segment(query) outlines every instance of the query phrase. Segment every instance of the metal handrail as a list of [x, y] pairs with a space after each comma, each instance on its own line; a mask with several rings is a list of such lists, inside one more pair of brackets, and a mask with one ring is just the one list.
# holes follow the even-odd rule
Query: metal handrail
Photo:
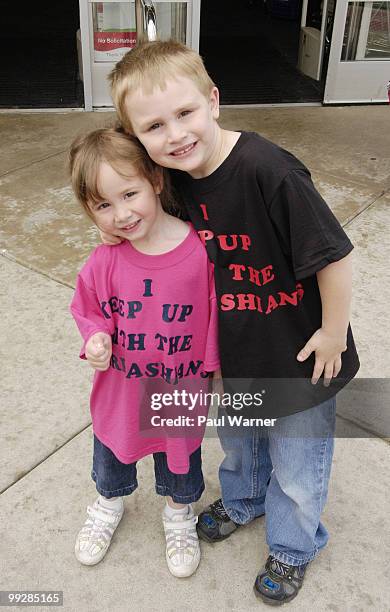
[[153, 41], [157, 39], [157, 21], [155, 8], [151, 0], [135, 0], [135, 15], [136, 19], [137, 41], [145, 39], [149, 41]]

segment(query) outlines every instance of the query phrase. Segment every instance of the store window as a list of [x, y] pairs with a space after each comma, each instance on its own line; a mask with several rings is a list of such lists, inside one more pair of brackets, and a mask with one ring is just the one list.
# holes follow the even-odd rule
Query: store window
[[188, 42], [186, 34], [187, 18], [187, 3], [183, 2], [154, 2], [158, 28], [158, 36], [162, 39], [166, 39], [173, 38], [185, 44]]
[[[117, 62], [130, 49], [134, 47], [137, 41], [134, 3], [126, 2], [96, 2], [92, 4], [93, 18], [94, 62]], [[155, 6], [159, 38], [166, 39], [173, 38], [186, 44], [187, 8], [187, 2], [154, 2]]]
[[110, 3], [104, 2], [101, 2], [92, 4], [93, 16], [94, 58], [94, 62], [116, 62], [130, 49], [134, 47], [136, 43], [136, 34], [134, 5], [129, 2], [115, 2]]
[[341, 61], [384, 60], [390, 60], [390, 1], [385, 2], [349, 2], [341, 56]]

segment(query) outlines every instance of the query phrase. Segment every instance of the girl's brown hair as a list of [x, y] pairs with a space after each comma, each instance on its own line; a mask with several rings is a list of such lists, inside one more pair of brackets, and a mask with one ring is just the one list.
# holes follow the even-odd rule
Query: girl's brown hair
[[[89, 217], [93, 218], [89, 203], [103, 200], [98, 188], [98, 177], [100, 165], [103, 161], [107, 163], [119, 174], [125, 177], [130, 175], [132, 168], [153, 185], [162, 184], [162, 190], [160, 198], [163, 209], [167, 212], [171, 213], [175, 211], [175, 206], [170, 185], [169, 175], [165, 168], [160, 167], [151, 160], [143, 146], [136, 138], [126, 134], [121, 127], [111, 128], [101, 128], [76, 138], [71, 145], [69, 155], [69, 169], [73, 191]], [[126, 168], [130, 168], [128, 174]]]

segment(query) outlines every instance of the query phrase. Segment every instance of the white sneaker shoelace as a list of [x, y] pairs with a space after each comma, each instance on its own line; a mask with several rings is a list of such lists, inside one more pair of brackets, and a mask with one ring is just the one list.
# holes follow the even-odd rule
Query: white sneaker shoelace
[[97, 499], [92, 506], [87, 506], [87, 512], [88, 516], [84, 525], [77, 536], [75, 547], [75, 554], [77, 559], [82, 563], [86, 565], [93, 565], [101, 561], [110, 546], [111, 539], [123, 515], [123, 503], [120, 511], [115, 511], [102, 506]]
[[172, 519], [168, 519], [163, 512], [163, 521], [166, 540], [166, 558], [169, 570], [175, 577], [187, 577], [193, 574], [199, 565], [200, 557], [200, 548], [196, 528], [197, 518], [190, 507], [190, 512], [186, 515], [177, 514]]

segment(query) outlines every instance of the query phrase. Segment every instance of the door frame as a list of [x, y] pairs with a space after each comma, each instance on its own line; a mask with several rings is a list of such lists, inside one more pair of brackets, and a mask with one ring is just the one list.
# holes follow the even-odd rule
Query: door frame
[[[84, 88], [84, 110], [91, 111], [95, 108], [105, 108], [112, 109], [112, 102], [108, 91], [107, 78], [109, 72], [113, 69], [115, 62], [105, 62], [99, 63], [94, 61], [93, 21], [92, 18], [92, 5], [101, 0], [79, 0], [80, 18], [80, 31], [83, 80]], [[172, 3], [181, 2], [187, 4], [187, 45], [197, 51], [199, 50], [200, 23], [200, 8], [201, 0], [154, 0], [159, 3]], [[121, 0], [104, 0], [104, 2], [117, 2]], [[134, 0], [128, 0], [130, 4], [134, 4]]]
[[[387, 85], [390, 78], [390, 60], [363, 59], [362, 49], [365, 45], [362, 38], [367, 37], [369, 25], [362, 19], [362, 26], [360, 30], [357, 48], [357, 55], [361, 58], [353, 61], [341, 61], [343, 43], [349, 0], [337, 0], [330, 51], [324, 96], [324, 104], [357, 103], [379, 103], [388, 102]], [[381, 0], [389, 4], [390, 0]]]

